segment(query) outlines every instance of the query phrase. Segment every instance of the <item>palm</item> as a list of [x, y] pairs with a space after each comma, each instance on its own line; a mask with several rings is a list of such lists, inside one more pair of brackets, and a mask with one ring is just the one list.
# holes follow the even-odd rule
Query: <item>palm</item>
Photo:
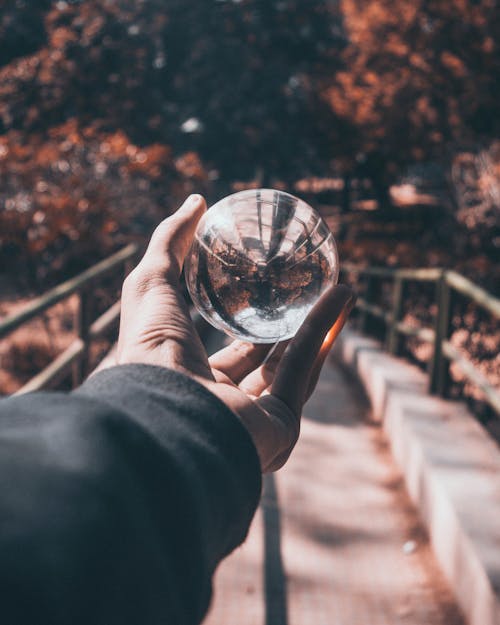
[[266, 360], [270, 347], [235, 341], [209, 358], [193, 325], [179, 283], [182, 264], [194, 236], [196, 225], [207, 206], [200, 196], [191, 196], [177, 212], [158, 226], [142, 260], [125, 281], [122, 294], [122, 310], [116, 364], [136, 362], [171, 368], [192, 377], [215, 394], [237, 415], [248, 430], [255, 444], [263, 470], [275, 470], [285, 462], [298, 437], [302, 407], [314, 387], [326, 354], [346, 319], [353, 299], [351, 290], [344, 286], [333, 286], [324, 292], [289, 345], [279, 345]]
[[227, 347], [214, 354], [209, 360], [213, 377], [215, 382], [206, 386], [236, 413], [249, 431], [253, 439], [258, 442], [257, 446], [263, 471], [276, 470], [285, 462], [298, 437], [300, 425], [300, 414], [294, 413], [288, 405], [272, 393], [272, 385], [278, 365], [287, 344], [281, 343], [275, 349], [266, 345], [254, 345], [236, 340]]

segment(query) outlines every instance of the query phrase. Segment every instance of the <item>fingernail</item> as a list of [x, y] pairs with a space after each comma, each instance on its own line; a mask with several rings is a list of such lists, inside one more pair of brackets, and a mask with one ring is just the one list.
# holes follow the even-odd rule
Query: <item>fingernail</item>
[[201, 195], [197, 194], [193, 194], [189, 196], [187, 202], [191, 205], [199, 205], [203, 199]]

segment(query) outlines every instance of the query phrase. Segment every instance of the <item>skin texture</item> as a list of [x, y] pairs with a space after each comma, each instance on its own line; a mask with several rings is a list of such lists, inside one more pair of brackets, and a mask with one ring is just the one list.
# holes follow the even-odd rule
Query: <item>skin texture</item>
[[355, 301], [352, 291], [344, 285], [333, 286], [325, 292], [310, 313], [293, 339], [279, 346], [264, 363], [271, 346], [250, 344], [237, 340], [209, 358], [193, 325], [179, 282], [183, 263], [192, 241], [199, 220], [206, 210], [205, 198], [192, 194], [174, 214], [159, 224], [141, 261], [125, 280], [122, 293], [122, 310], [118, 344], [113, 364], [141, 363], [171, 368], [192, 377], [221, 399], [240, 419], [250, 433], [258, 452], [263, 472], [276, 471], [286, 462], [299, 436], [302, 407], [314, 389], [323, 363], [336, 337], [342, 328]]

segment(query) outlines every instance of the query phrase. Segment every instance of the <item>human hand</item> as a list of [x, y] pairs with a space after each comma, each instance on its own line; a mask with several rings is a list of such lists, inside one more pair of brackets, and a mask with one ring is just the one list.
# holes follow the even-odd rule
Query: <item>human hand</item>
[[194, 327], [179, 282], [183, 263], [192, 241], [199, 220], [207, 208], [202, 196], [194, 195], [188, 198], [177, 212], [165, 220], [156, 228], [144, 257], [123, 284], [120, 329], [115, 364], [143, 363], [171, 368], [192, 377], [221, 399], [238, 416], [249, 432], [257, 449], [263, 472], [276, 470], [284, 464], [298, 439], [302, 407], [314, 389], [323, 363], [336, 337], [342, 328], [354, 303], [353, 292], [346, 286], [333, 286], [322, 295], [293, 339], [280, 345], [266, 358], [272, 346], [254, 345], [237, 340], [209, 358]]

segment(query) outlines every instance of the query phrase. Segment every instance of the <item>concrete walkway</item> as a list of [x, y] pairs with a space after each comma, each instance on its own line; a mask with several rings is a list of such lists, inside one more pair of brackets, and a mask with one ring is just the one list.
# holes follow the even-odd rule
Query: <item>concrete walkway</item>
[[305, 408], [301, 439], [291, 459], [284, 469], [266, 479], [262, 502], [245, 544], [222, 563], [216, 575], [214, 601], [205, 625], [458, 625], [463, 623], [458, 608], [430, 549], [427, 536], [406, 493], [402, 478], [393, 461], [380, 426], [371, 421], [367, 402], [359, 385], [331, 359], [325, 366], [315, 394]]

